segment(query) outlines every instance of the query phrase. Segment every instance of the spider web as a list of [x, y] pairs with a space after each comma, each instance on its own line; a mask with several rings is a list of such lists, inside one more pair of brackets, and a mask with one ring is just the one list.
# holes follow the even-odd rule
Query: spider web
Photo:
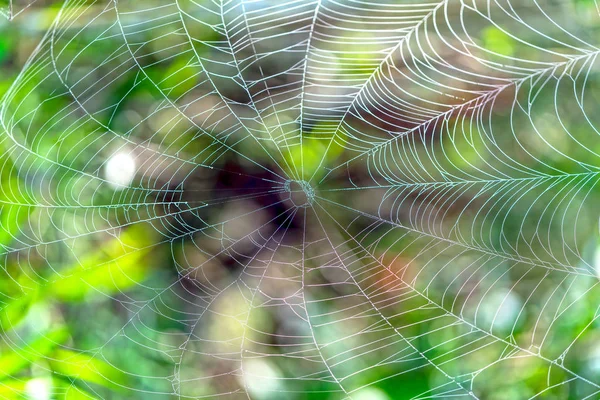
[[[65, 1], [47, 33], [2, 102], [2, 173], [12, 183], [2, 188], [2, 232], [12, 240], [3, 246], [4, 273], [19, 289], [2, 297], [14, 302], [46, 287], [59, 300], [69, 295], [56, 290], [56, 283], [68, 279], [111, 301], [120, 320], [113, 326], [94, 326], [96, 343], [60, 343], [116, 367], [123, 375], [113, 396], [152, 398], [383, 398], [385, 391], [399, 398], [492, 398], [498, 394], [590, 398], [600, 396], [597, 372], [588, 361], [597, 332], [599, 296], [597, 261], [600, 161], [595, 92], [598, 82], [598, 13], [595, 1], [406, 1], [340, 0], [120, 1]], [[172, 264], [176, 272], [114, 292], [93, 288], [87, 278], [73, 273], [73, 264], [90, 273], [109, 265], [126, 272], [125, 261], [135, 253], [141, 265]], [[135, 166], [135, 178], [110, 177], [106, 169], [115, 154]], [[90, 251], [107, 247], [114, 259], [89, 259]], [[92, 381], [85, 389], [101, 398], [111, 396]], [[6, 336], [3, 341], [10, 347], [22, 347], [25, 338]], [[146, 355], [144, 366], [130, 363], [134, 353]], [[101, 312], [93, 304], [83, 305], [83, 312]]]
[[2, 0], [0, 3], [0, 14], [9, 20], [13, 19], [33, 5], [37, 0]]

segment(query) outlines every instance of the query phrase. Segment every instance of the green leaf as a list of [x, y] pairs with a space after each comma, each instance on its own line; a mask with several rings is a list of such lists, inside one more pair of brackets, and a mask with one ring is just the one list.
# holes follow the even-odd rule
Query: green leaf
[[10, 351], [6, 354], [0, 355], [0, 380], [15, 375], [32, 363], [47, 356], [51, 353], [62, 343], [68, 338], [68, 331], [64, 328], [59, 328], [37, 338], [23, 347]]
[[83, 380], [88, 382], [115, 389], [121, 388], [124, 384], [127, 376], [118, 369], [103, 361], [87, 354], [63, 349], [57, 349], [49, 359], [49, 363], [53, 372], [71, 378]]
[[506, 33], [498, 28], [494, 26], [490, 26], [483, 31], [483, 35], [484, 47], [489, 50], [504, 56], [512, 56], [515, 51], [515, 47], [516, 43], [515, 39], [510, 36]]
[[8, 400], [17, 399], [21, 399], [24, 392], [26, 383], [22, 380], [18, 380], [5, 380], [0, 383], [0, 398]]
[[0, 246], [7, 247], [18, 235], [22, 225], [28, 218], [34, 209], [30, 204], [28, 197], [19, 180], [13, 177], [2, 177], [0, 183], [2, 186], [2, 196], [0, 196]]
[[45, 290], [51, 297], [65, 301], [74, 301], [83, 300], [89, 293], [97, 290], [107, 294], [119, 293], [137, 285], [147, 277], [150, 263], [147, 257], [152, 248], [155, 238], [143, 224], [133, 226], [122, 232], [120, 236], [113, 239], [96, 252], [81, 260], [78, 265], [71, 268], [69, 276], [57, 280], [49, 284]]
[[64, 400], [96, 400], [97, 398], [87, 392], [76, 386], [72, 385], [69, 386], [69, 387], [65, 389], [64, 396]]
[[35, 295], [31, 293], [28, 294], [13, 300], [9, 300], [8, 304], [0, 310], [0, 331], [7, 331], [13, 329], [27, 314], [31, 306], [35, 301]]

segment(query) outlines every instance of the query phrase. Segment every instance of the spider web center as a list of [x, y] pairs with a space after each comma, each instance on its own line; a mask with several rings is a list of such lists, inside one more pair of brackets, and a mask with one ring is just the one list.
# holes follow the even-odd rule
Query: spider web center
[[304, 180], [288, 180], [285, 184], [285, 189], [289, 196], [289, 200], [297, 207], [308, 207], [312, 205], [315, 195], [314, 190], [308, 182]]

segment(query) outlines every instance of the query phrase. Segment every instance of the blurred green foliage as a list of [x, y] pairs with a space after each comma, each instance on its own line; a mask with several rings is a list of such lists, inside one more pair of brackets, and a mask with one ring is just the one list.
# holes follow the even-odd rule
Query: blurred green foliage
[[[184, 313], [178, 305], [187, 301], [173, 293], [145, 308], [139, 306], [137, 299], [152, 299], [165, 292], [176, 274], [188, 274], [166, 259], [189, 250], [185, 244], [171, 243], [157, 233], [167, 231], [157, 221], [159, 216], [141, 213], [140, 221], [125, 220], [112, 206], [127, 203], [127, 207], [142, 209], [148, 193], [117, 195], [114, 190], [97, 191], [86, 186], [88, 197], [80, 199], [86, 206], [105, 205], [111, 217], [124, 221], [121, 229], [104, 232], [101, 239], [65, 240], [61, 254], [50, 255], [58, 262], [48, 265], [44, 248], [32, 251], [26, 257], [8, 256], [0, 277], [0, 397], [8, 399], [39, 398], [73, 399], [128, 398], [133, 379], [144, 391], [162, 393], [166, 399], [173, 390], [146, 378], [161, 368], [185, 367], [185, 362], [175, 356], [160, 356], [118, 345], [106, 359], [100, 350], [107, 341], [126, 335], [129, 321], [150, 308], [154, 311], [138, 334], [145, 340], [139, 347], [171, 347], [199, 353], [203, 351], [181, 340], [183, 323], [197, 315]], [[30, 195], [31, 183], [14, 174], [10, 158], [0, 153], [0, 248], [9, 251], [20, 248], [20, 234], [28, 231], [28, 224], [45, 210]], [[65, 197], [82, 185], [77, 172], [96, 160], [76, 158], [74, 154], [103, 150], [89, 134], [93, 127], [83, 126], [74, 134], [34, 138], [30, 145], [47, 158], [37, 158], [31, 162], [31, 169], [52, 170], [54, 159], [65, 160], [76, 172], [63, 168], [56, 192]], [[7, 91], [58, 11], [56, 5], [36, 7], [37, 19], [34, 23], [3, 22], [0, 29], [0, 94]], [[288, 168], [303, 165], [304, 179], [322, 180], [328, 168], [343, 156], [348, 135], [335, 124], [323, 123], [313, 130], [330, 132], [323, 140], [307, 140], [281, 157]], [[517, 362], [499, 365], [506, 374], [481, 377], [486, 398], [523, 398], [538, 392], [540, 384], [562, 375], [545, 376], [545, 368], [532, 358], [524, 357]], [[402, 391], [398, 398], [409, 398], [424, 393], [436, 383], [424, 374], [400, 376], [393, 380], [381, 379], [399, 373], [396, 365], [371, 368], [357, 385], [378, 382], [367, 392], [355, 395], [358, 400], [393, 397]], [[156, 101], [152, 96], [154, 88], [148, 81], [140, 82], [138, 73], [130, 73], [106, 103], [113, 104], [127, 92], [134, 99], [145, 99], [129, 105], [128, 114], [115, 107], [98, 113], [98, 120], [110, 129], [119, 130], [121, 125], [135, 125]], [[166, 124], [173, 116], [156, 112], [155, 126], [162, 145], [172, 153], [200, 154], [215, 144], [205, 137], [198, 139], [186, 125]], [[169, 99], [178, 99], [199, 84], [188, 58], [175, 58], [166, 69], [149, 66], [145, 72], [167, 89]], [[517, 241], [529, 225], [521, 229], [525, 207], [508, 210], [504, 220], [490, 222], [488, 239], [493, 249], [500, 250], [502, 240]], [[481, 42], [486, 49], [501, 56], [516, 56], [523, 49], [511, 34], [493, 26], [482, 30]], [[562, 319], [557, 330], [569, 338], [586, 328], [585, 321], [594, 320], [598, 298], [591, 297], [570, 312], [578, 318]], [[457, 137], [452, 151], [445, 153], [456, 168], [482, 167], [485, 161], [466, 137]], [[24, 84], [12, 101], [30, 104], [22, 109], [33, 108], [53, 94], [33, 80]], [[411, 236], [399, 238], [383, 233], [364, 246], [399, 254], [415, 239]], [[65, 108], [69, 100], [58, 96], [38, 107], [40, 125], [57, 118], [53, 110]], [[243, 331], [239, 320], [223, 318], [206, 325], [225, 336]], [[544, 159], [546, 169], [577, 173], [576, 166], [563, 159]], [[508, 288], [524, 277], [513, 273], [506, 264], [494, 269]], [[521, 323], [508, 329], [498, 326], [497, 331], [509, 340], [529, 334]], [[588, 242], [587, 253], [582, 256], [593, 264], [600, 245], [598, 235], [581, 239]], [[370, 75], [374, 69], [358, 67], [372, 62], [360, 54], [349, 67], [356, 74]], [[310, 398], [335, 398], [327, 392], [335, 385], [324, 381], [310, 388], [315, 391]], [[513, 120], [525, 127], [526, 117], [500, 114], [497, 125], [504, 132]], [[264, 310], [256, 311], [251, 316], [265, 326], [275, 329], [275, 318]], [[432, 359], [454, 349], [441, 339], [427, 355]], [[448, 327], [431, 324], [429, 330], [448, 329], [447, 340], [465, 334], [452, 325]], [[283, 374], [294, 369], [298, 360], [286, 359], [280, 366]], [[576, 389], [559, 389], [556, 398], [577, 397]], [[208, 256], [197, 249], [190, 249], [197, 262], [207, 263]], [[222, 308], [244, 302], [232, 294], [224, 300]], [[567, 360], [576, 372], [590, 368], [584, 362]], [[221, 150], [213, 150], [216, 168], [224, 166]], [[198, 391], [207, 396], [220, 389], [200, 384]], [[553, 106], [549, 95], [536, 103], [545, 109]], [[485, 392], [498, 385], [507, 385], [506, 393]], [[196, 278], [212, 291], [212, 280], [205, 276]], [[583, 185], [598, 196], [598, 186], [585, 181]], [[214, 234], [219, 245], [227, 246], [229, 238]], [[289, 388], [300, 394], [305, 388], [292, 381]], [[596, 95], [600, 93], [598, 83], [592, 78], [589, 83]], [[60, 220], [62, 215], [58, 213], [43, 222], [49, 224]], [[210, 370], [210, 366], [192, 365], [190, 371]], [[327, 334], [331, 337], [344, 336], [332, 326]], [[247, 334], [258, 344], [261, 339], [259, 331]], [[216, 275], [227, 269], [216, 259]], [[79, 222], [88, 232], [86, 213]], [[164, 332], [174, 334], [173, 344], [167, 341]], [[77, 54], [77, 43], [64, 51]], [[585, 7], [593, 7], [593, 1], [578, 1]], [[198, 219], [203, 221], [211, 219], [198, 211]], [[108, 39], [103, 45], [108, 53], [112, 45]], [[486, 314], [483, 308], [464, 312]], [[406, 316], [405, 325], [418, 324]], [[9, 142], [0, 142], [7, 154]], [[227, 375], [217, 369], [212, 375]], [[89, 54], [89, 63], [94, 64], [93, 54]], [[584, 292], [590, 287], [583, 285], [579, 291]], [[199, 183], [199, 193], [207, 189]], [[414, 150], [423, 154], [431, 149]], [[123, 363], [115, 366], [109, 359]], [[479, 136], [478, 126], [471, 128]], [[524, 299], [529, 293], [517, 293]], [[589, 341], [597, 340], [591, 333]]]

